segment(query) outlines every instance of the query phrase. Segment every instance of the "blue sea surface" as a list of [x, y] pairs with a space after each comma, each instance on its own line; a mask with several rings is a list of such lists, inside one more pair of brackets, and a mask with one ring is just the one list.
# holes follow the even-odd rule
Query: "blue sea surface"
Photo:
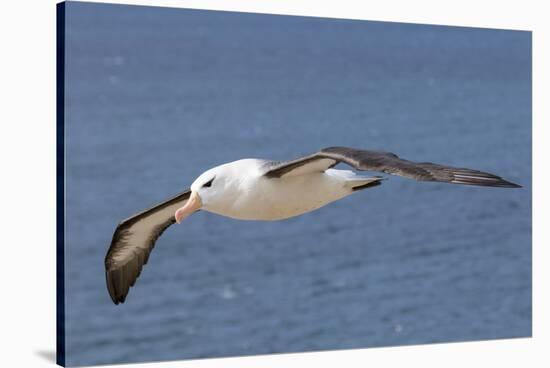
[[[531, 336], [531, 204], [531, 32], [420, 25], [68, 2], [66, 10], [66, 354], [68, 366], [390, 346]], [[165, 232], [124, 304], [115, 306], [106, 291], [103, 261], [115, 228], [121, 220], [186, 189], [199, 174], [215, 165], [242, 158], [291, 159], [334, 145], [386, 150], [415, 161], [427, 161], [488, 171], [523, 185], [523, 189], [501, 189], [418, 182], [393, 176], [377, 187], [365, 190], [303, 216], [277, 222], [241, 222], [201, 211]]]

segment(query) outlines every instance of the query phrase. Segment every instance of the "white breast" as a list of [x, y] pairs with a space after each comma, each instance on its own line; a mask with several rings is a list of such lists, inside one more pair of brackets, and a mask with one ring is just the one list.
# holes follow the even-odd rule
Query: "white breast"
[[350, 171], [332, 170], [280, 178], [267, 178], [262, 175], [261, 165], [264, 161], [247, 159], [235, 162], [230, 167], [226, 167], [226, 175], [230, 175], [233, 180], [228, 180], [224, 192], [224, 200], [210, 206], [204, 210], [228, 217], [244, 220], [279, 220], [299, 215], [319, 208], [352, 193], [350, 187], [346, 185]]

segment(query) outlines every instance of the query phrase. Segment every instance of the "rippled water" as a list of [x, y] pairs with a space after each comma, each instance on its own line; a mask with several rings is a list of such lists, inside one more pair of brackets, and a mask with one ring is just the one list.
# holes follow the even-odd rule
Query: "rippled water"
[[[524, 32], [153, 8], [71, 3], [67, 6], [66, 165], [66, 287], [67, 364], [76, 365], [182, 359], [531, 336], [531, 34]], [[186, 188], [204, 169], [243, 157], [290, 159], [332, 144], [393, 151], [406, 158], [468, 167], [494, 172], [525, 187], [519, 190], [493, 189], [415, 182], [397, 177], [301, 217], [278, 222], [242, 222], [201, 212], [163, 234], [125, 304], [114, 306], [105, 287], [103, 260], [117, 222]]]

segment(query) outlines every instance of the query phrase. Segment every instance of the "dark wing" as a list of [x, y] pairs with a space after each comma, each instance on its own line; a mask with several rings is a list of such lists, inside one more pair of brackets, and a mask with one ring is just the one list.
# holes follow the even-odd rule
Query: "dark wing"
[[[296, 160], [272, 164], [264, 175], [271, 178], [278, 178], [290, 175], [296, 170], [306, 171], [306, 167], [312, 169], [308, 171], [323, 171], [341, 162], [348, 164], [357, 170], [372, 171], [377, 171], [421, 181], [433, 181], [457, 184], [512, 188], [521, 186], [505, 180], [498, 176], [485, 172], [464, 168], [458, 168], [430, 163], [418, 163], [402, 159], [390, 152], [354, 149], [346, 147], [329, 147], [311, 155]], [[313, 165], [317, 160], [326, 163], [323, 167]]]
[[141, 272], [142, 266], [147, 263], [150, 253], [153, 248], [158, 237], [171, 225], [175, 223], [174, 215], [177, 209], [184, 205], [192, 192], [188, 190], [151, 208], [122, 221], [117, 227], [114, 233], [110, 247], [106, 255], [105, 264], [107, 288], [112, 299], [115, 304], [124, 302], [130, 288], [135, 282]]
[[301, 175], [314, 172], [323, 172], [339, 163], [341, 160], [323, 156], [320, 152], [290, 161], [267, 161], [264, 167], [265, 171], [263, 175], [270, 178], [281, 178]]

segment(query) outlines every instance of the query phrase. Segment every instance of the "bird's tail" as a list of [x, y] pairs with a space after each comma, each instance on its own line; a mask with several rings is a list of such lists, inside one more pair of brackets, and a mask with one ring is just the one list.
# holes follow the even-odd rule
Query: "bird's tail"
[[343, 181], [344, 187], [351, 189], [352, 191], [356, 191], [380, 185], [384, 178], [379, 176], [365, 176], [359, 175], [353, 171], [349, 170], [340, 170], [330, 169], [325, 171], [326, 174], [336, 177], [340, 180]]
[[349, 184], [353, 192], [376, 186], [382, 184], [383, 177], [371, 177], [367, 179], [369, 180], [355, 181], [350, 181]]

